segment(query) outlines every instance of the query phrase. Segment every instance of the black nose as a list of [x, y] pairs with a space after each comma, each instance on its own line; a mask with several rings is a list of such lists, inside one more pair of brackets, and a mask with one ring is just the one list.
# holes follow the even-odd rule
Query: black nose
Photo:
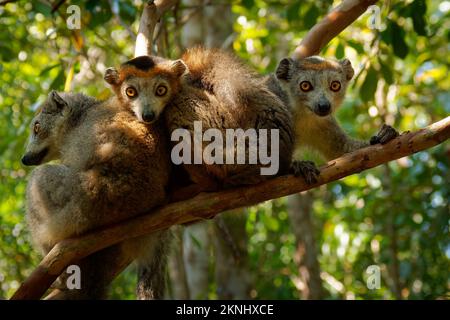
[[331, 104], [328, 102], [321, 102], [317, 104], [316, 108], [316, 112], [317, 114], [322, 116], [327, 115], [330, 113], [331, 109]]
[[143, 120], [143, 121], [148, 122], [150, 122], [154, 120], [155, 118], [155, 113], [153, 111], [149, 111], [147, 112], [143, 112], [142, 116]]
[[48, 148], [45, 148], [39, 152], [27, 152], [21, 159], [22, 164], [28, 166], [37, 165], [41, 164], [44, 159], [47, 155], [49, 150]]
[[22, 164], [27, 166], [30, 165], [30, 159], [31, 158], [27, 157], [27, 155], [24, 155], [21, 159]]
[[25, 154], [21, 159], [22, 164], [26, 166], [30, 166], [39, 164], [39, 160], [37, 156], [35, 156], [32, 154]]

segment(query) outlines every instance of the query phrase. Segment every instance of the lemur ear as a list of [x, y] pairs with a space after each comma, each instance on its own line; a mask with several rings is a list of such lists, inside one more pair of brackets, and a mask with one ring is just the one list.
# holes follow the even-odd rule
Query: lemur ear
[[47, 112], [52, 113], [62, 112], [65, 108], [68, 108], [67, 102], [55, 91], [53, 89], [49, 94], [49, 100], [51, 103], [45, 108]]
[[349, 80], [354, 76], [354, 70], [351, 64], [350, 60], [346, 59], [342, 59], [344, 60], [340, 60], [339, 62], [346, 76], [346, 79]]
[[186, 64], [180, 59], [175, 61], [174, 61], [171, 66], [171, 69], [177, 77], [181, 77], [185, 72], [188, 68]]
[[111, 85], [114, 85], [119, 83], [119, 75], [118, 71], [114, 68], [107, 68], [104, 75], [104, 80]]
[[290, 80], [291, 77], [290, 72], [292, 66], [294, 62], [291, 58], [283, 58], [279, 63], [275, 73], [276, 73], [276, 77], [281, 80], [286, 80], [286, 81]]

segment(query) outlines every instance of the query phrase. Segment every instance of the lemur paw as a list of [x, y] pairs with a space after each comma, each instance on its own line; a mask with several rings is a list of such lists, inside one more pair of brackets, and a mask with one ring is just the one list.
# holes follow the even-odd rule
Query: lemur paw
[[314, 162], [310, 161], [294, 161], [291, 165], [290, 171], [297, 177], [299, 176], [303, 176], [307, 184], [313, 184], [317, 182], [318, 181], [318, 177], [320, 173]]
[[371, 137], [370, 142], [371, 145], [377, 144], [379, 143], [384, 144], [395, 138], [399, 135], [398, 131], [389, 125], [383, 124], [383, 125], [379, 132], [375, 136]]

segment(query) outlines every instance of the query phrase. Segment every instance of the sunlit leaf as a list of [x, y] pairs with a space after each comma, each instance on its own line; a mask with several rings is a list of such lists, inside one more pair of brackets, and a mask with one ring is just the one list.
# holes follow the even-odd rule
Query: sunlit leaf
[[366, 73], [366, 75], [363, 83], [360, 88], [359, 93], [360, 91], [360, 96], [365, 102], [370, 101], [374, 99], [374, 95], [377, 87], [378, 80], [378, 76], [376, 70], [371, 66]]

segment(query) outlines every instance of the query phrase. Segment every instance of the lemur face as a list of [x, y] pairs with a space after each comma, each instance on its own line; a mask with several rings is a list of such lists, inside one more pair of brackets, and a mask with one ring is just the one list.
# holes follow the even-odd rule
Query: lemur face
[[297, 61], [290, 59], [283, 59], [278, 66], [276, 73], [277, 77], [282, 85], [289, 95], [293, 107], [297, 112], [306, 110], [314, 113], [319, 116], [327, 116], [336, 110], [341, 104], [345, 95], [345, 91], [349, 81], [353, 76], [354, 72], [349, 60], [345, 59], [340, 61], [327, 60], [317, 56], [313, 56]]
[[104, 78], [112, 87], [121, 102], [131, 109], [139, 120], [148, 123], [150, 123], [158, 119], [165, 107], [170, 101], [173, 95], [177, 93], [180, 87], [180, 78], [186, 69], [185, 65], [181, 60], [171, 61], [156, 57], [143, 56], [131, 60], [123, 64], [119, 70], [112, 68], [106, 70]]
[[160, 114], [166, 105], [167, 105], [172, 94], [172, 89], [168, 81], [163, 76], [159, 75], [152, 78], [130, 77], [121, 84], [120, 89], [121, 100], [126, 102], [139, 120], [149, 123], [154, 121]]
[[21, 160], [23, 164], [28, 166], [41, 164], [59, 158], [58, 138], [68, 115], [70, 111], [70, 106], [67, 100], [70, 94], [64, 93], [62, 97], [55, 91], [51, 91], [47, 99], [41, 106], [40, 111], [33, 119], [31, 123], [31, 131], [25, 153]]

